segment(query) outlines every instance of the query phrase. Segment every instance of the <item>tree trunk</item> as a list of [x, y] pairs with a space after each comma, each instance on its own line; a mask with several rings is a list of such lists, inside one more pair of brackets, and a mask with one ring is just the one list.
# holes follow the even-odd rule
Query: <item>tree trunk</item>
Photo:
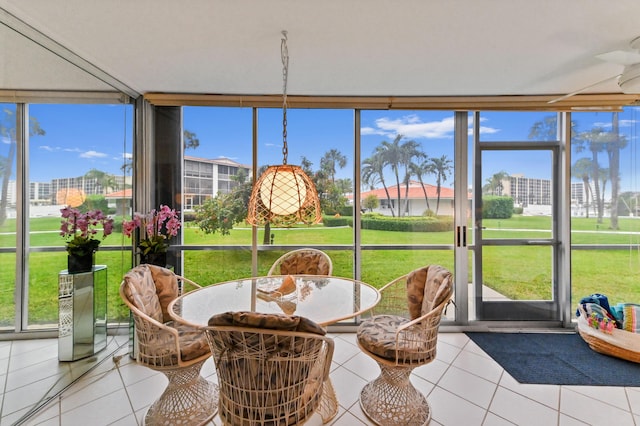
[[267, 222], [265, 225], [264, 229], [263, 244], [264, 245], [270, 245], [270, 222]]
[[593, 202], [597, 209], [597, 223], [602, 223], [603, 219], [603, 208], [600, 195], [599, 172], [599, 167], [597, 155], [596, 151], [592, 149], [592, 163], [593, 167], [592, 172], [592, 179], [594, 182], [594, 187]]
[[618, 217], [618, 206], [620, 181], [619, 177], [620, 159], [620, 146], [619, 123], [618, 113], [614, 111], [613, 115], [612, 132], [615, 140], [609, 145], [609, 149], [607, 150], [609, 157], [609, 164], [611, 184], [612, 185], [611, 189], [612, 193], [611, 198], [610, 227], [615, 230], [619, 230]]
[[8, 186], [12, 171], [13, 163], [16, 151], [16, 143], [14, 139], [10, 141], [9, 151], [7, 159], [4, 170], [1, 193], [0, 208], [0, 225], [4, 224], [6, 220], [7, 216], [8, 194]]

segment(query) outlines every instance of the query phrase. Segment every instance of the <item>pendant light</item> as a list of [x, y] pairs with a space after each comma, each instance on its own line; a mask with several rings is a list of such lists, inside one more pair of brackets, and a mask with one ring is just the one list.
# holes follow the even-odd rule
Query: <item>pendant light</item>
[[281, 51], [283, 70], [283, 149], [282, 147], [283, 161], [281, 165], [269, 166], [255, 183], [249, 201], [247, 223], [254, 225], [263, 225], [267, 223], [278, 225], [291, 225], [296, 223], [313, 224], [321, 222], [321, 212], [319, 198], [314, 184], [300, 166], [287, 164], [288, 147], [287, 142], [287, 93], [288, 65], [289, 59], [287, 45], [287, 32], [282, 30]]

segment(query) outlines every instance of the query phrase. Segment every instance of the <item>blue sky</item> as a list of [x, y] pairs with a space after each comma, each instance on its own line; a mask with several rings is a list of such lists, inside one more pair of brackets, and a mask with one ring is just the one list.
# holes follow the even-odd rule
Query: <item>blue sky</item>
[[[46, 132], [45, 136], [31, 138], [30, 175], [32, 181], [46, 181], [52, 178], [80, 175], [93, 168], [120, 175], [124, 151], [131, 153], [132, 109], [126, 106], [95, 105], [91, 106], [61, 105], [32, 105], [29, 110]], [[398, 133], [419, 143], [430, 157], [446, 156], [453, 160], [453, 111], [363, 111], [361, 116], [362, 158], [370, 156], [376, 146], [383, 140], [391, 142]], [[187, 151], [187, 155], [208, 158], [226, 157], [244, 164], [251, 164], [251, 108], [223, 108], [189, 107], [184, 109], [185, 128], [195, 133], [200, 141], [199, 149]], [[300, 164], [303, 155], [313, 162], [313, 167], [318, 169], [320, 157], [330, 149], [336, 148], [349, 158], [353, 158], [353, 112], [349, 110], [310, 110], [288, 109], [288, 164]], [[532, 124], [551, 114], [539, 112], [482, 112], [481, 139], [498, 141], [527, 140]], [[282, 109], [259, 109], [258, 129], [259, 151], [259, 164], [280, 164], [282, 160]], [[621, 158], [622, 190], [640, 190], [637, 174], [638, 120], [636, 116], [640, 108], [627, 108], [620, 115], [620, 130], [630, 143]], [[521, 173], [529, 177], [547, 178], [549, 168], [540, 166], [538, 155], [529, 152], [523, 155], [502, 156], [492, 153], [487, 159], [486, 170], [505, 171], [510, 174]], [[580, 132], [598, 126], [610, 128], [612, 112], [584, 112], [572, 114]], [[351, 161], [344, 170], [339, 171], [339, 177], [351, 177]], [[603, 168], [607, 166], [606, 154], [599, 156]], [[589, 155], [573, 153], [573, 159]]]

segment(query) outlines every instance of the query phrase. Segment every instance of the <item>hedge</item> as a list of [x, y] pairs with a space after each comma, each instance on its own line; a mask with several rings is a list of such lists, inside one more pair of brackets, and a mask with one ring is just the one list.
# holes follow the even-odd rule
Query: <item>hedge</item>
[[494, 219], [507, 219], [512, 217], [514, 210], [514, 203], [512, 197], [496, 196], [484, 196], [482, 199], [482, 217], [485, 219], [489, 218]]

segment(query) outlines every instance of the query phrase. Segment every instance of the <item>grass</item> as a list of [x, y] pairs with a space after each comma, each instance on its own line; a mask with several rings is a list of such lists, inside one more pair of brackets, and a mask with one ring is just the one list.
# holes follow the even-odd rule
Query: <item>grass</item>
[[[484, 284], [514, 300], [549, 300], [552, 294], [551, 269], [551, 248], [547, 246], [521, 246], [515, 247], [493, 246], [483, 249], [483, 268]], [[607, 294], [611, 302], [640, 301], [640, 253], [636, 250], [572, 250], [572, 298], [573, 306], [582, 297], [595, 292]], [[66, 252], [33, 252], [29, 253], [28, 322], [31, 327], [56, 325], [58, 320], [57, 290], [58, 272], [66, 267]], [[398, 276], [427, 263], [437, 263], [454, 270], [454, 258], [452, 250], [368, 250], [362, 250], [362, 279], [378, 287]], [[193, 250], [184, 252], [184, 275], [203, 285], [251, 275], [251, 251], [247, 249], [231, 250]], [[595, 219], [572, 218], [572, 244], [637, 244], [640, 236], [628, 232], [640, 232], [640, 219], [620, 218], [620, 232], [612, 233], [606, 224], [597, 224]], [[352, 228], [330, 228], [317, 226], [288, 229], [272, 229], [275, 245], [353, 245], [354, 237]], [[506, 220], [483, 220], [483, 238], [550, 238], [550, 217], [516, 217]], [[127, 321], [128, 313], [119, 299], [118, 288], [123, 275], [131, 266], [131, 253], [127, 251], [108, 251], [103, 249], [96, 252], [96, 263], [108, 265], [108, 314], [110, 321]], [[403, 246], [414, 244], [453, 245], [453, 232], [410, 233], [362, 230], [361, 241], [364, 246], [381, 244]], [[12, 328], [15, 320], [15, 252], [0, 253], [0, 326]], [[185, 245], [204, 246], [251, 246], [251, 228], [238, 228], [231, 231], [231, 235], [205, 234], [197, 228], [187, 224], [183, 230]], [[65, 242], [58, 234], [59, 218], [32, 218], [30, 222], [30, 243], [32, 247], [64, 247]], [[327, 250], [334, 263], [334, 275], [353, 277], [352, 250]], [[0, 229], [0, 247], [16, 248], [15, 221], [9, 219]], [[270, 266], [284, 251], [260, 251], [258, 258], [258, 275], [266, 274]], [[131, 242], [119, 233], [113, 233], [102, 245], [127, 246]], [[473, 277], [469, 266], [469, 283]], [[258, 237], [259, 244], [263, 235], [261, 230]], [[528, 231], [510, 231], [523, 228]], [[473, 255], [469, 252], [470, 265]]]

